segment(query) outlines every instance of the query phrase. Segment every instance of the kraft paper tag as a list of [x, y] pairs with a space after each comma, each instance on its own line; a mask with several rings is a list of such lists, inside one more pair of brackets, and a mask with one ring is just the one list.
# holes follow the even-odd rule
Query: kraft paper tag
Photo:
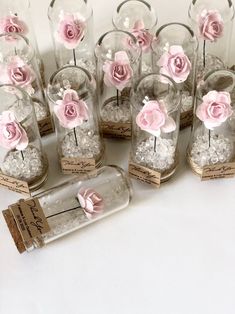
[[183, 112], [181, 113], [180, 118], [180, 129], [183, 129], [192, 125], [193, 119], [193, 110], [188, 110], [190, 111]]
[[28, 184], [27, 182], [19, 180], [9, 176], [5, 175], [4, 176], [1, 172], [0, 174], [0, 186], [6, 187], [7, 188], [12, 191], [23, 194], [24, 195], [29, 196], [31, 195]]
[[51, 116], [49, 116], [44, 119], [40, 121], [38, 121], [39, 132], [40, 132], [41, 137], [48, 135], [54, 132], [53, 124], [52, 121]]
[[72, 158], [62, 158], [61, 161], [61, 167], [64, 174], [73, 174], [87, 172], [92, 171], [96, 169], [96, 163], [95, 159], [90, 159]]
[[140, 165], [135, 163], [131, 161], [129, 164], [129, 175], [134, 178], [141, 181], [149, 184], [157, 188], [160, 188], [161, 182], [161, 173], [158, 172]]
[[201, 177], [202, 181], [225, 178], [233, 178], [235, 175], [235, 163], [224, 163], [226, 164], [222, 164], [206, 166], [203, 169], [203, 171]]
[[25, 242], [29, 242], [33, 239], [49, 232], [50, 228], [47, 222], [47, 220], [41, 207], [39, 202], [37, 198], [31, 199], [25, 201], [21, 200], [17, 203], [9, 207], [12, 213], [17, 224], [19, 230], [22, 237]]
[[101, 126], [102, 128], [103, 133], [105, 137], [110, 137], [119, 138], [130, 139], [131, 137], [131, 123], [118, 123], [106, 122], [102, 122]]

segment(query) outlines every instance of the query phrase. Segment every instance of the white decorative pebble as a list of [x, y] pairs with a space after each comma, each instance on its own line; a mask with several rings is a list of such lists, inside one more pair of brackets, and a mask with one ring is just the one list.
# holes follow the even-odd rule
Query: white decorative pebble
[[76, 130], [77, 144], [76, 142], [74, 132], [73, 130], [65, 136], [61, 144], [62, 153], [63, 157], [80, 158], [95, 158], [101, 154], [101, 147], [100, 136], [95, 134], [94, 131], [91, 131], [86, 129], [76, 128]]
[[30, 145], [22, 152], [17, 150], [9, 152], [6, 156], [2, 164], [1, 171], [2, 169], [3, 174], [10, 176], [23, 181], [29, 182], [43, 175], [45, 171], [46, 163], [44, 158], [40, 151], [37, 148]]
[[36, 116], [38, 122], [39, 121], [40, 121], [44, 119], [48, 116], [48, 112], [47, 107], [39, 102], [35, 101], [33, 102]]
[[119, 99], [119, 103], [117, 106], [117, 99], [113, 98], [112, 98], [110, 102], [106, 103], [101, 110], [101, 117], [104, 122], [112, 122], [116, 123], [121, 122], [129, 122], [131, 121], [131, 117], [130, 102], [127, 100], [120, 97]]
[[191, 157], [192, 161], [200, 167], [202, 167], [215, 164], [222, 163], [230, 162], [232, 160], [234, 153], [234, 145], [232, 141], [228, 138], [227, 138], [222, 135], [216, 135], [211, 132], [210, 145], [209, 144], [209, 131], [208, 135], [198, 136], [193, 144], [191, 152]]
[[148, 139], [138, 143], [138, 146], [134, 156], [134, 160], [138, 163], [142, 164], [144, 166], [152, 168], [162, 172], [171, 168], [175, 161], [175, 146], [173, 140], [169, 139], [164, 139], [160, 137], [156, 137], [156, 151], [154, 151], [155, 143], [155, 137], [151, 135]]
[[[90, 60], [82, 59], [76, 59], [76, 65], [79, 67], [85, 68], [86, 70], [94, 76], [95, 76], [96, 72], [96, 67], [94, 63]], [[74, 65], [74, 60], [72, 59], [69, 63], [70, 65]]]
[[182, 99], [181, 104], [182, 104], [181, 108], [181, 112], [186, 112], [192, 109], [193, 107], [193, 98], [188, 91], [182, 91]]
[[222, 69], [224, 69], [224, 63], [220, 59], [213, 55], [207, 54], [206, 55], [206, 66], [204, 69], [203, 58], [204, 57], [199, 58], [198, 63], [198, 76], [197, 74], [198, 81], [199, 81], [204, 78], [205, 74], [213, 70]]

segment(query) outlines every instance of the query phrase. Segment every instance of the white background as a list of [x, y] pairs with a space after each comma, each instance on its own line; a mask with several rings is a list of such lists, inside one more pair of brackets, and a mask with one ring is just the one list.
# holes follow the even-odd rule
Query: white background
[[[0, 217], [0, 314], [235, 314], [235, 308], [235, 179], [202, 183], [191, 172], [186, 164], [184, 156], [189, 134], [187, 130], [181, 134], [181, 166], [174, 179], [157, 190], [139, 183], [134, 183], [135, 192], [132, 204], [129, 208], [102, 221], [32, 253], [18, 254], [2, 217]], [[47, 16], [48, 0], [32, 0], [32, 12], [40, 49], [46, 64], [46, 70], [48, 75], [55, 69]], [[187, 22], [187, 9], [190, 1], [182, 0], [150, 1], [158, 12], [159, 25], [171, 21]], [[119, 2], [115, 0], [90, 0], [94, 8], [96, 37], [112, 27], [110, 22], [113, 11]], [[109, 140], [107, 144], [108, 162], [121, 165], [127, 170], [129, 143]], [[54, 136], [50, 136], [44, 143], [50, 159], [50, 177], [46, 187], [53, 185], [63, 178], [60, 174], [57, 161]], [[19, 198], [19, 195], [0, 189], [1, 210]]]

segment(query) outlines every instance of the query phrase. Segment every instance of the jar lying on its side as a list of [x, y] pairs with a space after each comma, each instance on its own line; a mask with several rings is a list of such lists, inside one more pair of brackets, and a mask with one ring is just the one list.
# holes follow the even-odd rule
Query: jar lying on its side
[[[126, 173], [120, 168], [116, 166], [105, 166], [92, 174], [84, 176], [85, 179], [77, 178], [35, 196], [35, 198], [24, 201], [20, 201], [16, 204], [11, 205], [3, 214], [7, 223], [16, 245], [20, 253], [42, 247], [55, 240], [86, 226], [118, 211], [128, 206], [131, 200], [132, 194], [132, 190], [131, 183]], [[25, 219], [21, 220], [23, 214]], [[18, 213], [20, 208], [21, 214]]]

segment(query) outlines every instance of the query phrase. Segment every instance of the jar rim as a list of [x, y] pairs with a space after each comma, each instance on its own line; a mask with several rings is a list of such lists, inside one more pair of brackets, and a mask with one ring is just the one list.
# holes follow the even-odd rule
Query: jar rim
[[169, 26], [176, 25], [186, 29], [190, 34], [192, 38], [195, 37], [194, 31], [191, 28], [191, 27], [186, 24], [179, 22], [169, 22], [171, 23], [167, 23], [163, 25], [159, 28], [158, 29], [156, 32], [156, 37], [158, 37], [161, 31]]
[[[148, 8], [151, 13], [154, 13], [155, 17], [155, 20], [153, 24], [150, 28], [148, 28], [146, 29], [151, 29], [155, 27], [157, 25], [158, 21], [158, 17], [156, 12], [153, 7], [149, 3], [144, 0], [124, 0], [124, 1], [120, 3], [116, 9], [115, 13], [118, 14], [119, 14], [120, 11], [123, 5], [124, 6], [126, 3], [131, 2], [139, 2], [143, 4]], [[115, 22], [114, 14], [112, 18], [112, 23], [114, 27], [118, 29], [118, 27]]]
[[[199, 42], [194, 32], [191, 27], [186, 24], [178, 22], [173, 22], [162, 25], [158, 30], [157, 30], [155, 35], [157, 39], [159, 36], [160, 32], [170, 26], [174, 25], [179, 26], [187, 30], [189, 34], [190, 34], [192, 39], [194, 40], [195, 44], [195, 50], [198, 51], [199, 46]], [[154, 53], [155, 53], [154, 45], [154, 41], [151, 43], [151, 47]]]
[[59, 184], [57, 184], [52, 187], [51, 187], [45, 191], [39, 192], [33, 196], [36, 198], [38, 198], [47, 193], [47, 194], [56, 189], [59, 188], [66, 186], [66, 185], [75, 183], [78, 181], [86, 181], [91, 179], [102, 173], [103, 169], [109, 168], [113, 168], [117, 170], [122, 176], [125, 180], [130, 194], [130, 201], [131, 201], [133, 194], [133, 188], [131, 180], [127, 173], [124, 169], [117, 165], [105, 165], [95, 170], [88, 173], [85, 173], [78, 176], [74, 176], [71, 178], [66, 179], [65, 181]]
[[[29, 114], [31, 114], [34, 110], [34, 108], [32, 99], [25, 90], [18, 86], [17, 86], [10, 84], [0, 84], [0, 90], [4, 89], [5, 88], [13, 88], [21, 93], [22, 97], [23, 98], [19, 98], [22, 100], [22, 99], [28, 102], [29, 105], [30, 103], [31, 110]], [[20, 122], [23, 123], [24, 123], [25, 119], [26, 121], [28, 116], [22, 121]], [[9, 92], [5, 91], [7, 92], [5, 93], [11, 93]], [[16, 97], [17, 99], [17, 95], [16, 93]]]
[[[87, 22], [93, 15], [93, 10], [91, 6], [89, 5], [88, 0], [83, 0], [86, 5], [87, 5], [89, 10], [89, 15], [88, 13], [87, 17], [83, 17], [85, 18], [85, 22]], [[50, 22], [52, 22], [52, 20], [50, 14], [50, 10], [52, 10], [54, 5], [57, 0], [52, 0], [50, 3], [50, 4], [47, 11], [47, 15]], [[75, 12], [70, 12], [73, 13]]]
[[107, 35], [109, 35], [113, 33], [119, 33], [127, 35], [133, 40], [133, 42], [136, 46], [136, 51], [138, 51], [138, 55], [136, 59], [132, 61], [134, 62], [140, 58], [142, 52], [141, 49], [138, 44], [138, 41], [134, 35], [127, 31], [125, 31], [118, 29], [113, 29], [115, 30], [111, 30], [103, 34], [98, 40], [96, 45], [95, 54], [96, 58], [98, 58], [99, 57], [97, 53], [97, 48], [102, 46], [102, 43], [104, 39]]
[[12, 84], [0, 84], [0, 89], [7, 87], [10, 87], [15, 89], [19, 91], [20, 91], [20, 93], [24, 96], [22, 97], [30, 101], [31, 103], [31, 98], [26, 91], [22, 88], [18, 86], [16, 86]]
[[[227, 0], [229, 7], [232, 11], [232, 15], [230, 19], [230, 16], [228, 19], [224, 19], [224, 21], [225, 23], [233, 20], [235, 16], [235, 8], [231, 0]], [[193, 18], [191, 12], [194, 4], [195, 5], [197, 1], [198, 0], [192, 0], [192, 2], [190, 4], [188, 11], [188, 18], [192, 20], [193, 22], [197, 22], [197, 20]]]
[[154, 73], [149, 73], [140, 78], [136, 83], [133, 88], [133, 93], [137, 93], [137, 90], [142, 81], [143, 81], [148, 77], [152, 76], [159, 77], [157, 78], [163, 77], [169, 81], [174, 88], [175, 92], [177, 97], [174, 98], [174, 102], [173, 107], [175, 107], [167, 112], [171, 113], [175, 111], [180, 107], [181, 103], [181, 94], [179, 89], [176, 84], [170, 77], [163, 74], [158, 74], [160, 73], [152, 72]]
[[[204, 75], [203, 82], [205, 82], [216, 73], [222, 73], [220, 74], [225, 73], [230, 74], [232, 77], [233, 75], [235, 80], [235, 72], [233, 70], [225, 69], [215, 69], [217, 70], [213, 70], [209, 71], [205, 76]], [[196, 99], [202, 101], [203, 96], [202, 93], [202, 86], [199, 86], [197, 90], [196, 97]], [[213, 90], [212, 88], [211, 92]], [[235, 86], [235, 81], [234, 84]]]
[[92, 76], [89, 72], [89, 71], [84, 68], [78, 66], [72, 65], [67, 65], [57, 70], [53, 73], [49, 79], [49, 81], [47, 89], [47, 95], [50, 101], [53, 102], [55, 101], [51, 98], [49, 91], [49, 89], [52, 85], [53, 87], [53, 81], [58, 74], [68, 69], [75, 69], [80, 71], [83, 72], [88, 79], [91, 85], [92, 83], [93, 78]]
[[33, 47], [31, 46], [29, 41], [28, 38], [21, 34], [17, 33], [3, 33], [1, 34], [0, 35], [0, 39], [8, 36], [13, 36], [19, 39], [23, 40], [23, 41], [26, 45], [28, 47], [29, 53], [29, 57], [27, 61], [26, 62], [27, 64], [31, 63], [33, 59], [35, 56], [35, 51]]

